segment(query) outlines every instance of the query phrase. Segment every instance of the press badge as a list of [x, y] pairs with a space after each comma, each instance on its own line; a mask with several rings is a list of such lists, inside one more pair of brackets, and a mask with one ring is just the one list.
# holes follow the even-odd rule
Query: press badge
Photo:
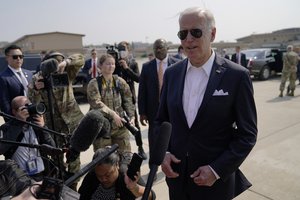
[[37, 161], [36, 158], [32, 158], [34, 159], [30, 159], [27, 163], [27, 171], [29, 175], [32, 175], [37, 173], [38, 171], [37, 165]]

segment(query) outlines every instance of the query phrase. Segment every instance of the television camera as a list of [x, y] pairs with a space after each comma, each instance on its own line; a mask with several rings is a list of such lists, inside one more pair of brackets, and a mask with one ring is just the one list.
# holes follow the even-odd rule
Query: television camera
[[117, 46], [119, 47], [112, 45], [108, 45], [110, 46], [106, 46], [107, 52], [107, 54], [109, 54], [113, 56], [115, 60], [116, 64], [115, 62], [116, 67], [114, 73], [115, 74], [119, 75], [117, 76], [122, 76], [122, 73], [123, 67], [121, 66], [119, 61], [122, 60], [122, 59], [119, 52], [121, 51], [125, 51], [126, 50], [125, 46]]

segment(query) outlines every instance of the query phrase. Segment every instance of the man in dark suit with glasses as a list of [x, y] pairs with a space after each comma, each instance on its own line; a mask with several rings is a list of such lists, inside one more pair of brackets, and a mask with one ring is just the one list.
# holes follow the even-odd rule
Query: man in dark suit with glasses
[[[5, 50], [5, 54], [8, 65], [6, 69], [0, 74], [0, 107], [2, 112], [6, 113], [11, 115], [11, 102], [14, 97], [19, 96], [27, 96], [28, 89], [27, 86], [31, 82], [32, 78], [32, 72], [28, 70], [21, 68], [23, 61], [24, 56], [20, 47], [16, 45], [9, 45]], [[9, 119], [4, 118], [6, 122]]]
[[228, 200], [232, 199], [251, 186], [249, 182], [239, 169], [241, 165], [255, 144], [257, 135], [257, 118], [252, 85], [248, 70], [241, 66], [217, 55], [212, 49], [211, 44], [214, 40], [216, 35], [215, 19], [210, 11], [199, 8], [188, 8], [180, 14], [178, 36], [188, 58], [175, 64], [165, 71], [159, 107], [155, 123], [154, 130], [166, 121], [172, 123], [172, 131], [170, 140], [168, 144], [168, 149], [161, 167], [166, 176], [166, 181], [168, 185], [170, 200]]

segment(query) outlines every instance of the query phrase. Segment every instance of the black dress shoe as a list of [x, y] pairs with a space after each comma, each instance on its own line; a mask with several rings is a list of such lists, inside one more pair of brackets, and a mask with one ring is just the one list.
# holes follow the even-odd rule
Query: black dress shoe
[[138, 149], [138, 153], [143, 159], [144, 160], [148, 159], [147, 158], [147, 156], [142, 146], [139, 146]]

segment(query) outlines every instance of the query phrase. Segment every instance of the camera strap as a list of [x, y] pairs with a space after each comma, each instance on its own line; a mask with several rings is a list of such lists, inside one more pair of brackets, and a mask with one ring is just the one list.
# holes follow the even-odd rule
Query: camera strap
[[[117, 75], [113, 75], [113, 82], [114, 88], [118, 94], [120, 91], [120, 83], [119, 79]], [[97, 77], [96, 78], [97, 82], [100, 95], [101, 97], [102, 95], [102, 87], [103, 77], [102, 75]]]

